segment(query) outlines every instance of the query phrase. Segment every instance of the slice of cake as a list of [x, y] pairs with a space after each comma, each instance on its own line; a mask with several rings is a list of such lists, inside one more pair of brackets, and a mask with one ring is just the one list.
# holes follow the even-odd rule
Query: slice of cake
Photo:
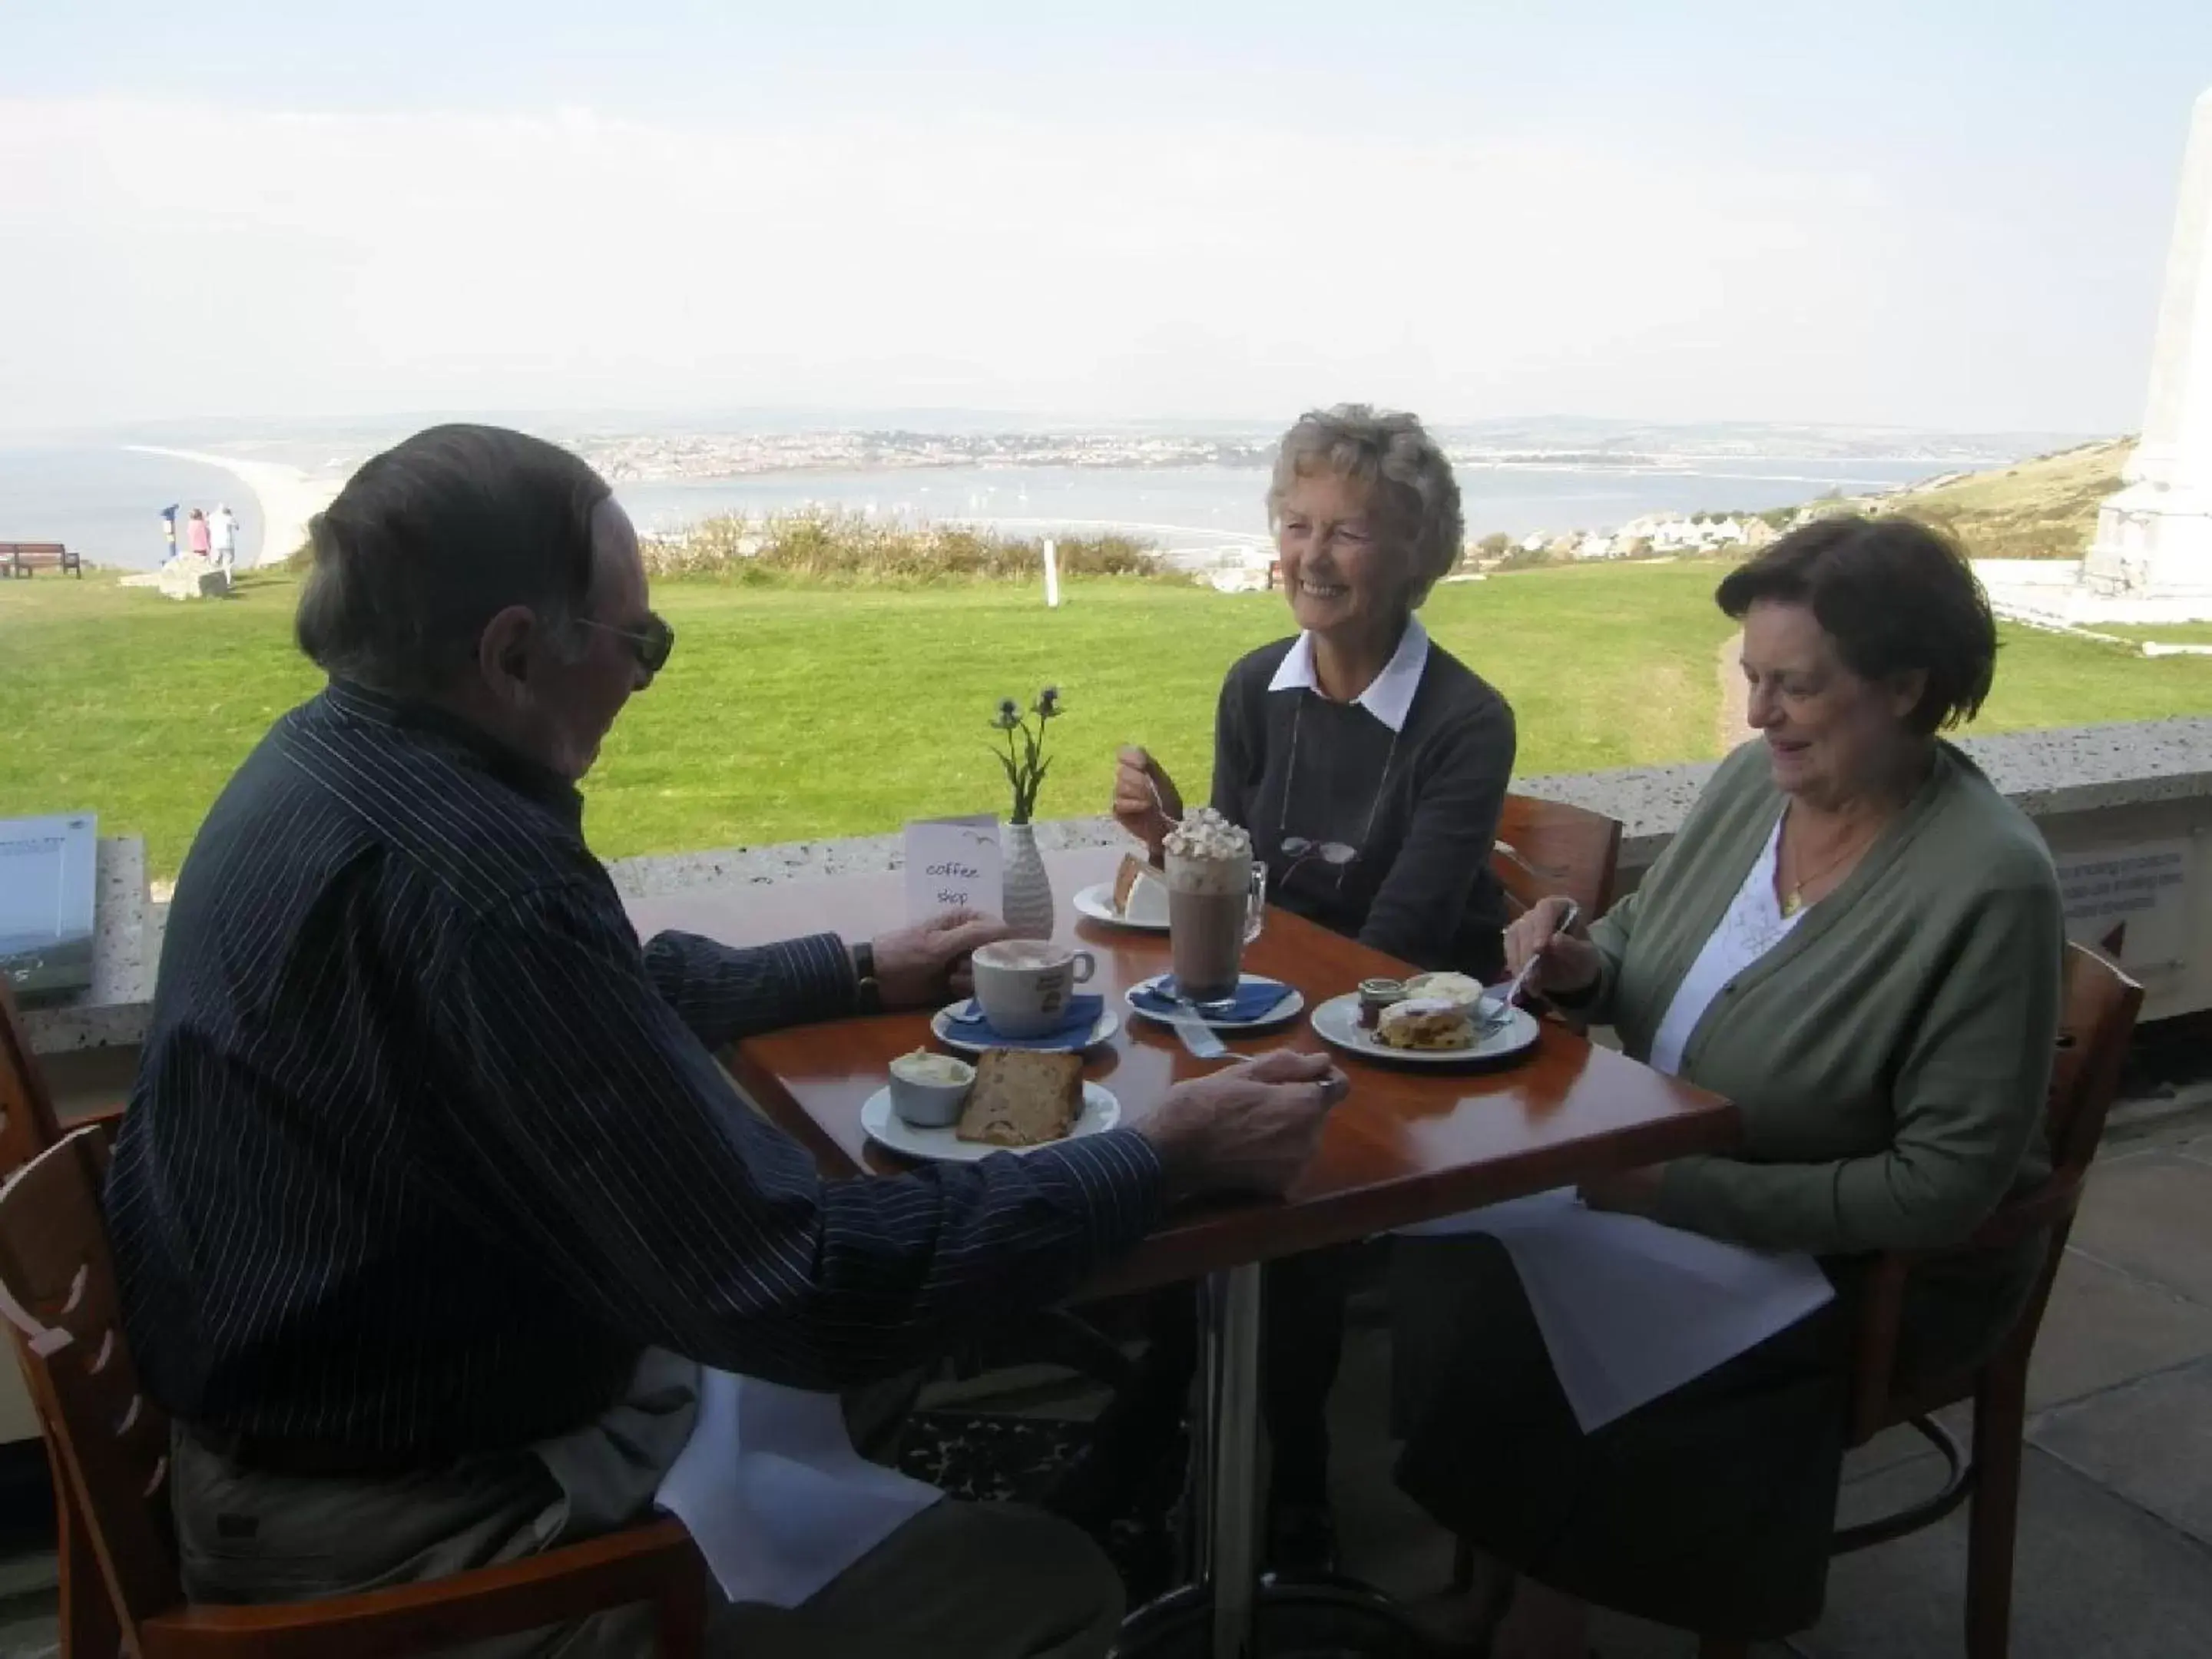
[[975, 1066], [975, 1079], [956, 1128], [958, 1139], [1011, 1147], [1032, 1146], [1066, 1137], [1082, 1110], [1082, 1056], [1072, 1053], [990, 1049], [979, 1057]]
[[1467, 1010], [1455, 1003], [1437, 999], [1412, 999], [1383, 1008], [1377, 1018], [1376, 1038], [1386, 1046], [1407, 1050], [1440, 1051], [1465, 1048], [1474, 1045], [1474, 1029]]
[[1159, 872], [1135, 856], [1123, 855], [1112, 889], [1116, 912], [1132, 922], [1165, 925], [1168, 921], [1167, 890]]

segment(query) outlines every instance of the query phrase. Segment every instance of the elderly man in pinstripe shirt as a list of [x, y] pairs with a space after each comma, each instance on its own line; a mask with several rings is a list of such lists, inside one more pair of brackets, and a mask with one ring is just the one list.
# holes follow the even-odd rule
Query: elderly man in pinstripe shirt
[[[1279, 1191], [1306, 1159], [1344, 1079], [1317, 1058], [1279, 1054], [1179, 1088], [1137, 1129], [899, 1179], [823, 1184], [805, 1152], [733, 1098], [711, 1052], [751, 1030], [943, 998], [997, 923], [956, 915], [850, 946], [830, 934], [744, 951], [677, 933], [640, 945], [580, 830], [580, 780], [622, 705], [665, 665], [673, 635], [651, 611], [635, 536], [596, 473], [554, 446], [495, 428], [448, 426], [421, 434], [364, 465], [318, 522], [297, 635], [331, 684], [276, 725], [217, 800], [179, 878], [142, 1073], [118, 1146], [107, 1200], [129, 1332], [149, 1387], [177, 1419], [176, 1516], [187, 1587], [206, 1600], [286, 1599], [438, 1574], [546, 1547], [639, 1517], [687, 1433], [702, 1364], [818, 1390], [887, 1377], [1007, 1310], [1055, 1299], [1143, 1235], [1176, 1194], [1218, 1187]], [[1081, 1654], [1103, 1651], [1119, 1613], [1119, 1588], [1085, 1539], [1044, 1518], [947, 1502], [924, 1512], [795, 1609], [726, 1608], [721, 1638], [755, 1659], [811, 1653]], [[642, 1652], [635, 1626], [613, 1615], [497, 1650], [568, 1655]]]

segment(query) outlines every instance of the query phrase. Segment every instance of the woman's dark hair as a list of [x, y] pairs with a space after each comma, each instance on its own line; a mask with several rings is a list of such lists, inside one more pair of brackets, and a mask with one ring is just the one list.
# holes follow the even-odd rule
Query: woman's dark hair
[[329, 673], [392, 692], [430, 693], [443, 689], [473, 660], [483, 628], [508, 605], [527, 605], [557, 635], [566, 635], [586, 606], [592, 571], [592, 517], [611, 489], [585, 461], [551, 443], [501, 428], [454, 424], [428, 428], [364, 463], [309, 528], [313, 562], [298, 605], [295, 633], [301, 649]]
[[1721, 610], [1738, 622], [1760, 599], [1807, 605], [1854, 673], [1870, 680], [1916, 671], [1925, 674], [1925, 690], [1905, 722], [1918, 736], [1973, 719], [1991, 689], [1996, 649], [1996, 624], [1984, 592], [1960, 548], [1947, 535], [1910, 518], [1841, 515], [1822, 519], [1791, 531], [1723, 580], [1715, 596]]

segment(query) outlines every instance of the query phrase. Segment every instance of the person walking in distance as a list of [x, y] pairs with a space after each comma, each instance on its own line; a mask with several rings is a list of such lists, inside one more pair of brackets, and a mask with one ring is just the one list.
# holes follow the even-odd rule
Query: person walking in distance
[[215, 562], [224, 571], [227, 583], [232, 577], [235, 565], [238, 520], [226, 503], [219, 505], [209, 520], [210, 545]]

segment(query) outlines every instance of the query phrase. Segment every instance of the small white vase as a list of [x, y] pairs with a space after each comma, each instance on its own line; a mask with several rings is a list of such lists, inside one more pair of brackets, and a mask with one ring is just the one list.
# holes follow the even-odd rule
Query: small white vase
[[1003, 831], [1002, 918], [1018, 938], [1048, 939], [1054, 927], [1054, 903], [1048, 877], [1036, 844], [1032, 824], [1007, 823]]

